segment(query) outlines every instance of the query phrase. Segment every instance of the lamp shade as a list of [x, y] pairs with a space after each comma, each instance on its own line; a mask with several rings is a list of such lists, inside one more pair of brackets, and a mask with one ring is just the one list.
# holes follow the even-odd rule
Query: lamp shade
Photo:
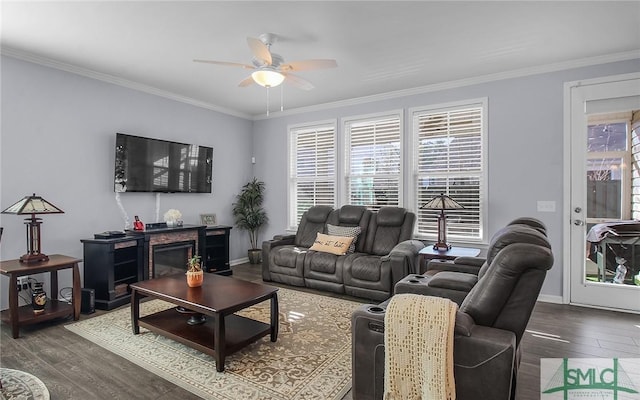
[[423, 209], [444, 210], [460, 209], [464, 209], [464, 207], [450, 197], [442, 193], [434, 197], [428, 201], [419, 208]]
[[270, 69], [265, 69], [263, 68], [252, 73], [252, 77], [255, 82], [260, 85], [264, 87], [275, 87], [281, 84], [284, 80], [285, 76], [278, 72], [274, 70]]
[[36, 196], [35, 193], [31, 196], [27, 196], [2, 211], [5, 214], [14, 214], [18, 215], [31, 214], [46, 214], [65, 213], [61, 209], [55, 206], [40, 196]]

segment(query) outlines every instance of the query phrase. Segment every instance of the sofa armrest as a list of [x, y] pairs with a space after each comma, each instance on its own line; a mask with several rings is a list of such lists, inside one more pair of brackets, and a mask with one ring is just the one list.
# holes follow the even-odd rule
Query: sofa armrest
[[464, 265], [477, 267], [479, 270], [482, 266], [486, 261], [486, 259], [481, 257], [460, 256], [454, 259], [454, 263]]
[[456, 392], [460, 394], [459, 398], [472, 399], [491, 399], [510, 400], [514, 375], [516, 347], [516, 337], [514, 333], [506, 330], [477, 325], [472, 325], [469, 336], [458, 334], [457, 329], [454, 339], [454, 368]]
[[425, 275], [433, 275], [441, 271], [447, 271], [463, 273], [478, 275], [481, 265], [477, 266], [475, 264], [466, 264], [460, 263], [457, 259], [452, 261], [448, 260], [439, 260], [435, 259], [428, 262], [425, 271]]
[[407, 240], [397, 244], [388, 255], [391, 263], [392, 279], [392, 288], [401, 279], [409, 274], [417, 272], [420, 264], [419, 251], [425, 247], [424, 243], [418, 240]]
[[478, 281], [477, 275], [465, 273], [447, 271], [443, 271], [436, 274], [430, 279], [429, 284], [430, 287], [469, 292]]
[[293, 241], [294, 240], [296, 235], [294, 234], [281, 234], [279, 235], [275, 235], [273, 238], [273, 240], [289, 240]]
[[272, 249], [276, 247], [286, 245], [290, 245], [294, 244], [295, 235], [277, 235], [271, 240], [263, 241], [262, 248], [262, 276], [264, 281], [272, 281], [269, 266], [269, 254]]
[[408, 293], [421, 295], [447, 298], [461, 305], [471, 289], [477, 282], [477, 276], [472, 274], [445, 271], [441, 271], [433, 275], [421, 275], [411, 274], [399, 281], [394, 287], [394, 294], [399, 294]]

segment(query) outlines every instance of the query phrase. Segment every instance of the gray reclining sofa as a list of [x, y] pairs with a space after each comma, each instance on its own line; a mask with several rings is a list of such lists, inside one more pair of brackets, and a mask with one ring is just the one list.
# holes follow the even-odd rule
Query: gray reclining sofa
[[[271, 281], [329, 291], [374, 300], [385, 300], [392, 295], [396, 283], [409, 274], [416, 273], [419, 262], [419, 250], [425, 246], [421, 241], [411, 239], [416, 219], [415, 214], [398, 207], [384, 207], [375, 213], [363, 206], [346, 205], [337, 210], [327, 206], [313, 206], [303, 214], [296, 235], [277, 235], [271, 240], [263, 242], [263, 253], [262, 276], [264, 281]], [[308, 250], [313, 246], [317, 233], [345, 236], [359, 230], [353, 251], [343, 255], [337, 255], [325, 252]]]

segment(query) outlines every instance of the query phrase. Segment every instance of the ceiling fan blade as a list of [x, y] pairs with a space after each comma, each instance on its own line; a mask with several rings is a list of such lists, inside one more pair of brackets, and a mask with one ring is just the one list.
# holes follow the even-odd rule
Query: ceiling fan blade
[[314, 88], [314, 85], [308, 81], [292, 74], [286, 73], [285, 76], [285, 82], [286, 82], [300, 89], [305, 90], [310, 90]]
[[243, 80], [237, 85], [240, 87], [246, 87], [254, 83], [254, 80], [251, 75]]
[[240, 67], [247, 69], [255, 69], [255, 67], [247, 64], [236, 63], [232, 62], [217, 61], [209, 60], [194, 59], [193, 62], [204, 63], [227, 66]]
[[247, 37], [247, 42], [253, 54], [254, 58], [268, 66], [272, 65], [272, 57], [268, 47], [260, 40], [255, 38]]
[[337, 62], [332, 59], [311, 59], [309, 60], [296, 61], [284, 64], [280, 66], [280, 70], [285, 71], [302, 71], [320, 69], [337, 68]]

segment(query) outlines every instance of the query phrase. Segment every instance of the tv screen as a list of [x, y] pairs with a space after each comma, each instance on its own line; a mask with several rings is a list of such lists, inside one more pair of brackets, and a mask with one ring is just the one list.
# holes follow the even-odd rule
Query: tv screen
[[114, 190], [118, 192], [211, 193], [212, 183], [213, 148], [208, 147], [117, 133], [115, 151], [115, 179]]

